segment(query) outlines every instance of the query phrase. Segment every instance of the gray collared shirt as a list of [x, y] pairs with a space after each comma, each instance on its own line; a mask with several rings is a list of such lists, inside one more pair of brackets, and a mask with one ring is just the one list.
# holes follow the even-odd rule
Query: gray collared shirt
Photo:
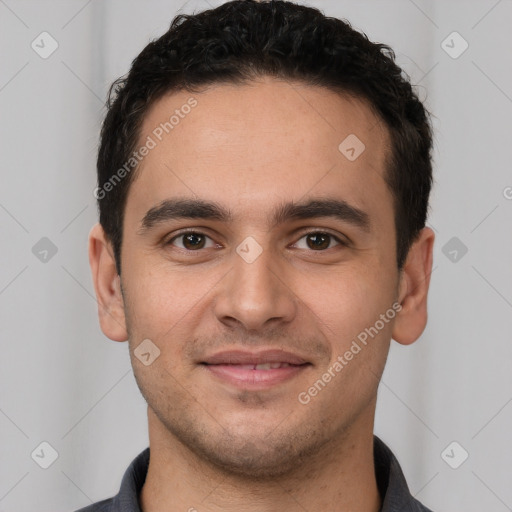
[[[374, 458], [377, 483], [383, 502], [381, 512], [433, 512], [418, 501], [411, 495], [399, 463], [389, 448], [384, 442], [374, 435]], [[96, 503], [76, 511], [77, 512], [141, 512], [138, 497], [146, 478], [149, 462], [150, 449], [147, 448], [135, 458], [126, 471], [123, 477], [119, 493], [114, 497]]]

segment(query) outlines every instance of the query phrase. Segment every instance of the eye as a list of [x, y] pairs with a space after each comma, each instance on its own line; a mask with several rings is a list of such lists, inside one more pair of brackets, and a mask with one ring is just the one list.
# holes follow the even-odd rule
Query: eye
[[[331, 233], [317, 230], [305, 233], [294, 246], [300, 249], [308, 249], [316, 251], [323, 251], [338, 245], [347, 247], [347, 243]], [[181, 249], [192, 252], [218, 245], [208, 236], [203, 233], [196, 231], [184, 231], [168, 240], [164, 245], [173, 245]], [[305, 245], [299, 243], [305, 238]], [[209, 240], [211, 245], [206, 245]]]
[[[315, 251], [320, 251], [328, 249], [332, 247], [331, 244], [332, 240], [336, 241], [336, 245], [346, 246], [347, 244], [334, 235], [326, 232], [320, 231], [311, 231], [302, 236], [299, 240], [306, 239], [306, 246], [299, 247], [297, 248], [304, 249], [311, 249]], [[298, 245], [299, 241], [295, 244]]]
[[[210, 238], [206, 235], [202, 233], [194, 231], [187, 231], [175, 236], [168, 241], [165, 245], [174, 245], [174, 241], [181, 240], [181, 245], [175, 245], [178, 247], [182, 249], [190, 251], [194, 251], [200, 249], [206, 248], [206, 241], [207, 239], [213, 242]], [[209, 247], [215, 246], [215, 244], [213, 243]]]

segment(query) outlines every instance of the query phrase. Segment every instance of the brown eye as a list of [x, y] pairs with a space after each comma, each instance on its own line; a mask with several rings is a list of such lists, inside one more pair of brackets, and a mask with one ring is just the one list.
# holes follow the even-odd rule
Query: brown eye
[[[172, 238], [166, 245], [175, 245], [180, 248], [191, 251], [194, 251], [205, 248], [206, 242], [209, 237], [201, 233], [191, 231], [189, 232], [182, 233]], [[175, 241], [181, 241], [181, 243], [175, 243]]]
[[[301, 249], [308, 249], [316, 251], [322, 251], [328, 249], [337, 245], [342, 246], [347, 245], [337, 237], [329, 233], [320, 231], [314, 231], [305, 234], [301, 238], [297, 243], [296, 246]], [[299, 242], [305, 239], [305, 244]], [[336, 244], [332, 245], [333, 240]]]
[[327, 249], [330, 244], [330, 235], [322, 233], [315, 233], [306, 235], [307, 243], [310, 248], [315, 250], [320, 249]]
[[204, 237], [200, 234], [194, 233], [190, 233], [183, 236], [183, 244], [186, 249], [199, 249], [203, 247], [205, 242]]

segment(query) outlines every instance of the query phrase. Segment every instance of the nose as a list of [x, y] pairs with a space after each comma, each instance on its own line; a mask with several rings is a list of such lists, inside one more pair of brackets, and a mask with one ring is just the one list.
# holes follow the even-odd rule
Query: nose
[[238, 252], [233, 252], [233, 265], [231, 270], [222, 281], [214, 302], [214, 312], [219, 321], [232, 327], [239, 323], [248, 331], [258, 331], [280, 323], [290, 323], [296, 314], [298, 301], [294, 292], [286, 281], [286, 274], [283, 269], [279, 269], [275, 258], [270, 249], [264, 249], [255, 260], [242, 257]]

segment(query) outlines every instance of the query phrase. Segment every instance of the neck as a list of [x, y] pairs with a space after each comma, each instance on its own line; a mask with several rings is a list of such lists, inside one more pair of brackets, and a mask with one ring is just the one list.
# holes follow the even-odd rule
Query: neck
[[179, 510], [191, 512], [275, 512], [285, 510], [289, 512], [302, 512], [312, 510], [378, 512], [382, 506], [375, 476], [373, 453], [373, 415], [361, 419], [361, 425], [353, 424], [350, 430], [339, 439], [320, 450], [313, 458], [303, 461], [297, 469], [278, 478], [254, 480], [227, 473], [198, 457], [169, 433], [152, 412], [148, 409], [150, 440], [150, 461], [146, 480], [140, 495], [140, 502], [143, 512], [169, 512]]

